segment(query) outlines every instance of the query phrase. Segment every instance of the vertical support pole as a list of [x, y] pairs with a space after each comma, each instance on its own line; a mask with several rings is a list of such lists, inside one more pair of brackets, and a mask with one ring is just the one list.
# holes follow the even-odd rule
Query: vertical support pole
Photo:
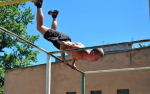
[[82, 73], [82, 94], [85, 94], [85, 75], [86, 74]]
[[46, 71], [46, 94], [50, 94], [50, 90], [51, 80], [51, 55], [49, 54], [47, 54], [47, 58]]

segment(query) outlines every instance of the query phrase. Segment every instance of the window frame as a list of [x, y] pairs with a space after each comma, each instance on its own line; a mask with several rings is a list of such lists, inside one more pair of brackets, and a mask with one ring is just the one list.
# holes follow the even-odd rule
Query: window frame
[[[125, 94], [130, 94], [129, 91], [129, 89], [121, 89], [117, 89], [117, 94], [121, 94], [119, 93], [123, 94], [121, 93]], [[125, 91], [127, 90], [127, 92]], [[122, 91], [123, 92], [121, 92], [121, 91]]]
[[91, 91], [91, 93], [92, 94], [92, 92], [100, 92], [100, 94], [102, 94], [102, 91], [100, 90], [94, 90], [96, 91]]

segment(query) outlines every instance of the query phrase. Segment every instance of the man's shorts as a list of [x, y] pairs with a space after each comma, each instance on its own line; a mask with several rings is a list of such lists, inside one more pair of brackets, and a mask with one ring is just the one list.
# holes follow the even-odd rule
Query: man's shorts
[[49, 29], [49, 31], [48, 29], [44, 35], [44, 38], [49, 41], [53, 43], [54, 46], [58, 49], [60, 49], [60, 45], [61, 41], [70, 41], [71, 43], [71, 38], [67, 35], [63, 33], [56, 31], [52, 29]]

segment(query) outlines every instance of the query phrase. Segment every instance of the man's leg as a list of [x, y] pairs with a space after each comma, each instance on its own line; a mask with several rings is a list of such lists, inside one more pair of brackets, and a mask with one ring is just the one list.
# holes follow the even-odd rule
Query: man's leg
[[33, 1], [35, 5], [36, 7], [37, 5], [37, 15], [36, 19], [37, 21], [37, 29], [44, 37], [45, 32], [50, 28], [48, 28], [43, 25], [44, 17], [41, 6], [42, 6], [42, 4], [43, 0], [36, 0], [34, 1]]
[[57, 18], [53, 18], [53, 21], [51, 27], [54, 31], [55, 30], [57, 29]]
[[44, 36], [45, 32], [50, 28], [48, 28], [43, 25], [44, 17], [42, 10], [42, 8], [37, 8], [37, 18], [36, 16], [37, 20], [37, 30], [41, 32], [40, 33]]
[[57, 29], [57, 18], [59, 11], [55, 10], [53, 11], [49, 11], [48, 13], [50, 16], [51, 14], [53, 19], [51, 27], [54, 31], [55, 30]]

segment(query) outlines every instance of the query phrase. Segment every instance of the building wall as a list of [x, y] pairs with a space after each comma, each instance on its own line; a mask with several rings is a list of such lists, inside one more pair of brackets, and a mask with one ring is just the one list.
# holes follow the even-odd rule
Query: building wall
[[[129, 89], [130, 94], [149, 94], [150, 90], [150, 70], [138, 70], [134, 71], [117, 72], [107, 73], [85, 74], [85, 94], [90, 94], [90, 91], [101, 90], [103, 94], [117, 94], [117, 89]], [[18, 69], [7, 71], [5, 73], [4, 94], [45, 94], [46, 84], [45, 78], [46, 76], [46, 69], [45, 65], [40, 65], [38, 66], [28, 67], [26, 68]], [[85, 71], [106, 70], [113, 69], [130, 68], [133, 67], [145, 67], [150, 66], [150, 48], [145, 48], [147, 49], [142, 49], [124, 52], [106, 55], [106, 56], [96, 62], [91, 62], [88, 60], [77, 60], [76, 64], [79, 70]], [[69, 67], [68, 66], [64, 66], [61, 62], [57, 63], [52, 63], [51, 94], [66, 94], [66, 92], [77, 92], [77, 94], [81, 94], [81, 73], [78, 72], [73, 70]]]
[[2, 93], [7, 94], [45, 94], [46, 82], [46, 67], [45, 65], [41, 65], [39, 66], [29, 67], [25, 68], [12, 70], [10, 71], [6, 71], [5, 74], [4, 88], [4, 92]]
[[104, 52], [105, 51], [118, 50], [129, 49], [133, 49], [134, 48], [133, 44], [125, 44], [123, 45], [119, 45], [107, 47], [103, 47]]

